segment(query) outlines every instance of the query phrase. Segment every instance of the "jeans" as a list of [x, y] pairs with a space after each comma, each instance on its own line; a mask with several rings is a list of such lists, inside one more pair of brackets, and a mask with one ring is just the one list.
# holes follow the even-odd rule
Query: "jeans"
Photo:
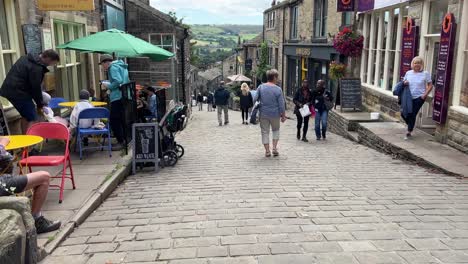
[[114, 135], [119, 143], [124, 143], [124, 126], [125, 126], [123, 118], [125, 114], [123, 104], [121, 100], [117, 100], [112, 102], [111, 102], [110, 123], [111, 128]]
[[260, 117], [260, 123], [262, 139], [262, 142], [264, 145], [269, 144], [270, 140], [269, 133], [270, 135], [270, 126], [272, 131], [273, 140], [279, 140], [280, 136], [280, 118], [272, 118]]
[[201, 102], [197, 103], [200, 105], [198, 105], [199, 107], [199, 111], [202, 111], [203, 109], [203, 103]]
[[224, 110], [224, 118], [225, 124], [229, 123], [228, 106], [229, 105], [217, 105], [217, 109], [218, 119], [219, 124], [222, 124], [222, 113]]
[[408, 132], [412, 132], [413, 131], [415, 126], [416, 120], [418, 113], [422, 107], [425, 101], [422, 98], [418, 97], [420, 98], [413, 99], [413, 109], [412, 107], [413, 112], [406, 117], [407, 118], [403, 117], [404, 120], [408, 126]]
[[328, 111], [324, 110], [322, 111], [318, 111], [316, 112], [315, 121], [315, 131], [317, 139], [326, 138], [327, 125], [328, 119]]
[[303, 138], [306, 138], [308, 130], [310, 117], [311, 116], [303, 117], [300, 113], [296, 113], [297, 121], [297, 126], [298, 134], [302, 127], [303, 124]]

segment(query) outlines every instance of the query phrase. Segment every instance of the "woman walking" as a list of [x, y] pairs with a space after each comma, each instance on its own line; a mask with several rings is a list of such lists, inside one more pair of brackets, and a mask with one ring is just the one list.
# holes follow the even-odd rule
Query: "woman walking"
[[244, 124], [248, 125], [248, 115], [249, 107], [250, 109], [253, 105], [253, 101], [249, 86], [248, 87], [247, 83], [243, 83], [241, 86], [240, 102], [240, 106], [242, 114], [242, 124]]
[[428, 71], [424, 71], [424, 60], [420, 57], [415, 57], [411, 63], [411, 68], [413, 69], [407, 72], [404, 78], [405, 89], [410, 89], [412, 97], [412, 113], [409, 113], [404, 119], [408, 127], [405, 139], [406, 140], [410, 139], [415, 126], [417, 116], [427, 97], [433, 89], [431, 75]]
[[307, 142], [308, 142], [307, 135], [309, 123], [310, 116], [303, 117], [300, 112], [299, 109], [300, 109], [305, 105], [310, 103], [312, 98], [311, 92], [309, 88], [308, 81], [307, 79], [303, 79], [302, 86], [296, 93], [293, 100], [295, 107], [294, 113], [296, 114], [297, 120], [297, 139], [301, 141], [301, 129], [303, 124], [303, 128], [302, 141]]
[[[265, 150], [265, 157], [271, 157], [272, 152], [274, 157], [279, 156], [278, 147], [277, 149], [280, 133], [280, 121], [284, 123], [286, 119], [285, 110], [285, 101], [282, 90], [279, 86], [276, 85], [279, 75], [277, 70], [273, 69], [266, 72], [267, 83], [261, 84], [257, 90], [257, 98], [259, 98], [260, 104], [259, 113], [260, 111], [260, 123], [262, 140]], [[271, 153], [270, 151], [270, 129], [271, 127], [273, 139], [273, 148]]]
[[326, 140], [326, 136], [328, 117], [328, 113], [329, 109], [327, 109], [326, 101], [332, 102], [333, 98], [329, 91], [325, 90], [325, 81], [320, 79], [317, 83], [316, 89], [312, 93], [312, 97], [311, 99], [313, 104], [316, 111], [315, 122], [315, 131], [317, 140], [322, 140], [320, 139]]

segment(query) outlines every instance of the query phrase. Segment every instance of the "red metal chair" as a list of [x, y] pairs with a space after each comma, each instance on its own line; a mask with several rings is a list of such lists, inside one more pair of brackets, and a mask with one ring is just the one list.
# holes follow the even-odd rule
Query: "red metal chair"
[[[65, 151], [64, 156], [30, 156], [29, 158], [26, 150], [23, 154], [23, 158], [20, 162], [20, 167], [28, 167], [30, 172], [32, 172], [32, 167], [40, 167], [63, 166], [61, 173], [61, 176], [54, 176], [50, 178], [57, 178], [61, 179], [61, 185], [49, 185], [52, 187], [56, 187], [60, 188], [59, 203], [62, 203], [64, 187], [66, 178], [71, 179], [73, 189], [76, 189], [74, 181], [72, 166], [69, 153], [69, 148], [70, 136], [68, 128], [64, 125], [59, 123], [44, 123], [37, 123], [33, 125], [28, 129], [27, 134], [32, 135], [40, 136], [46, 139], [66, 140]], [[67, 166], [70, 170], [70, 176], [66, 177], [66, 172]]]

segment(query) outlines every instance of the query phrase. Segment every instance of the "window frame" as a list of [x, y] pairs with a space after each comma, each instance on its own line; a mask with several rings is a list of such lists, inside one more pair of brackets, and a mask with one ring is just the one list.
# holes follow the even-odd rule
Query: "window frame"
[[0, 84], [5, 79], [8, 72], [10, 68], [7, 69], [5, 63], [4, 55], [11, 55], [12, 66], [20, 56], [19, 38], [16, 26], [16, 13], [14, 3], [12, 0], [3, 0], [4, 5], [5, 9], [6, 19], [6, 25], [8, 32], [8, 34], [10, 45], [9, 49], [2, 49], [2, 41], [0, 37]]
[[[326, 0], [315, 0], [314, 3], [313, 34], [314, 39], [322, 39], [327, 38], [327, 31], [328, 9], [328, 1]], [[319, 28], [320, 34], [317, 34], [317, 22], [319, 22]], [[321, 16], [318, 19], [317, 16]]]
[[290, 39], [295, 40], [299, 39], [298, 38], [298, 25], [299, 9], [299, 5], [296, 5], [291, 7], [291, 13], [290, 32]]
[[[171, 47], [170, 53], [171, 51], [175, 56], [177, 52], [176, 53], [177, 46], [176, 41], [175, 34], [171, 33], [149, 33], [148, 35], [148, 39], [150, 43], [161, 48], [165, 49], [165, 47]], [[167, 45], [164, 45], [163, 37], [165, 36], [172, 36], [172, 44], [171, 46]], [[161, 45], [156, 44], [152, 43], [152, 38], [156, 36], [158, 36], [160, 37]]]
[[267, 23], [267, 28], [270, 29], [274, 29], [276, 25], [276, 11], [272, 11], [268, 13], [267, 20], [268, 20]]
[[[387, 94], [391, 94], [391, 87], [393, 87], [398, 83], [400, 74], [401, 49], [403, 20], [407, 15], [403, 12], [408, 3], [397, 5], [383, 9], [363, 14], [364, 22], [360, 28], [365, 38], [363, 52], [361, 59], [360, 75], [363, 85], [369, 87]], [[390, 60], [392, 53], [394, 54], [393, 71], [389, 73], [390, 65]], [[392, 46], [394, 35], [393, 29], [397, 29], [395, 41], [396, 42], [394, 50]], [[384, 26], [386, 12], [389, 12], [388, 24]], [[397, 21], [395, 12], [399, 9]], [[384, 64], [383, 73], [380, 66]], [[384, 36], [386, 36], [386, 41], [384, 44]]]

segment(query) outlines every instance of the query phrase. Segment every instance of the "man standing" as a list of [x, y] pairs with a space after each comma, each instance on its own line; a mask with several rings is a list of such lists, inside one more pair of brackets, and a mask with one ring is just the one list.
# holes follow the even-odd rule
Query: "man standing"
[[110, 124], [114, 135], [119, 143], [113, 147], [114, 152], [120, 150], [124, 147], [124, 133], [125, 125], [122, 119], [125, 114], [124, 110], [124, 106], [122, 100], [122, 93], [120, 89], [121, 86], [130, 82], [129, 77], [128, 69], [128, 65], [122, 60], [115, 60], [114, 62], [112, 56], [106, 54], [101, 56], [100, 63], [104, 70], [108, 70], [109, 84], [103, 84], [110, 92], [111, 109], [110, 118]]
[[222, 111], [224, 111], [224, 124], [227, 125], [229, 124], [228, 106], [228, 102], [230, 97], [230, 93], [225, 89], [223, 80], [220, 83], [220, 87], [215, 91], [214, 98], [215, 104], [218, 110], [218, 118], [219, 126], [222, 126], [223, 122], [222, 121]]
[[[42, 91], [41, 86], [44, 76], [48, 71], [47, 67], [56, 65], [60, 61], [59, 54], [53, 50], [46, 50], [38, 55], [29, 54], [21, 57], [12, 67], [8, 73], [1, 87], [0, 95], [8, 99], [20, 114], [22, 118], [21, 121], [22, 133], [26, 134], [27, 130], [37, 118], [36, 108], [40, 111], [43, 106]], [[35, 103], [34, 106], [33, 99]]]
[[198, 93], [197, 100], [197, 102], [199, 107], [199, 111], [202, 111], [203, 109], [203, 97], [201, 93]]
[[213, 95], [209, 90], [207, 97], [207, 104], [208, 112], [212, 112], [213, 110]]

